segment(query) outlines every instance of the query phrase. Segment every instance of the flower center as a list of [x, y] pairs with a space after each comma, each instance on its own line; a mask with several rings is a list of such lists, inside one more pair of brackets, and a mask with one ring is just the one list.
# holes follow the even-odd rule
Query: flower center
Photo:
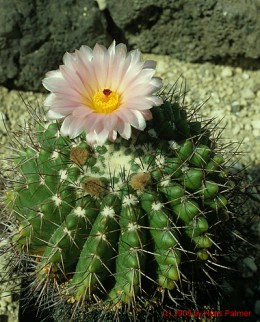
[[107, 114], [111, 113], [118, 108], [119, 102], [119, 95], [115, 92], [114, 92], [109, 89], [103, 89], [105, 90], [98, 91], [93, 97], [93, 106], [94, 110], [98, 113], [103, 113]]

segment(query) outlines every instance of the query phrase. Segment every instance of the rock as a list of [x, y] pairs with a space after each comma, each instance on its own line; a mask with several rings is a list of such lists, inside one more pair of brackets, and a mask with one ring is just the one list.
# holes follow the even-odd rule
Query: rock
[[226, 67], [222, 70], [221, 75], [223, 77], [231, 77], [233, 74], [233, 72], [231, 68], [230, 67]]
[[1, 11], [0, 12], [0, 19], [1, 23], [0, 30], [0, 83], [7, 85], [10, 88], [15, 88], [30, 90], [37, 90], [42, 89], [41, 80], [47, 71], [58, 68], [62, 61], [62, 57], [66, 51], [73, 51], [83, 45], [88, 45], [92, 47], [98, 42], [107, 45], [111, 44], [112, 40], [107, 31], [107, 23], [103, 12], [99, 10], [97, 3], [92, 0], [65, 0], [61, 2], [49, 0], [42, 0], [28, 1], [24, 0], [14, 1], [10, 1], [0, 0]]
[[96, 0], [98, 4], [100, 10], [105, 10], [107, 6], [106, 0]]
[[251, 126], [252, 124], [253, 129], [257, 129], [260, 130], [260, 118], [255, 117], [257, 118], [256, 119], [251, 121]]
[[239, 102], [238, 101], [234, 101], [233, 103], [232, 101], [231, 107], [231, 111], [232, 113], [236, 113], [240, 112], [240, 111], [242, 108]]
[[247, 99], [253, 99], [255, 98], [255, 94], [252, 90], [248, 88], [244, 88], [241, 93], [242, 98]]
[[6, 115], [2, 112], [0, 112], [0, 132], [5, 132], [5, 127]]
[[260, 91], [260, 83], [257, 83], [253, 85], [252, 91], [255, 93], [258, 93], [256, 92]]
[[255, 302], [254, 311], [257, 315], [260, 315], [260, 300], [258, 300]]
[[231, 0], [197, 0], [195, 5], [191, 5], [189, 0], [178, 0], [174, 1], [162, 0], [135, 0], [120, 2], [117, 0], [108, 0], [107, 7], [113, 20], [131, 46], [140, 48], [143, 52], [150, 52], [158, 54], [169, 54], [177, 58], [187, 61], [197, 62], [206, 61], [221, 61], [226, 63], [228, 58], [242, 60], [259, 60], [260, 56], [260, 27], [259, 2], [240, 0], [235, 1]]
[[242, 76], [243, 80], [248, 80], [250, 78], [249, 74], [244, 72], [243, 74], [242, 72]]
[[239, 267], [241, 271], [243, 277], [246, 278], [252, 277], [257, 270], [257, 267], [253, 258], [251, 257], [246, 257], [239, 263]]
[[[256, 221], [258, 222], [254, 222], [251, 227], [251, 230], [254, 235], [258, 237], [260, 236], [260, 221]], [[255, 194], [254, 192], [254, 198], [255, 196], [257, 199], [257, 196], [260, 202], [260, 195], [257, 195], [257, 191]]]

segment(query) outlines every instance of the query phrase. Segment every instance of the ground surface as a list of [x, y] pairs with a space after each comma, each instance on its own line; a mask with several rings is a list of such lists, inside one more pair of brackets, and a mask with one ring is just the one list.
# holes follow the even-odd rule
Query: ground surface
[[[216, 122], [222, 120], [221, 125], [223, 132], [224, 144], [231, 141], [240, 142], [237, 168], [247, 167], [246, 174], [247, 180], [251, 181], [254, 188], [252, 193], [256, 193], [259, 186], [260, 160], [260, 71], [250, 71], [224, 66], [216, 66], [208, 63], [202, 64], [194, 64], [181, 62], [166, 56], [147, 55], [144, 57], [158, 61], [158, 76], [162, 77], [165, 85], [172, 84], [180, 77], [179, 84], [185, 79], [187, 93], [184, 99], [187, 105], [193, 104], [198, 105], [205, 102], [200, 111], [205, 117], [216, 117]], [[249, 200], [253, 196], [256, 200], [247, 204], [250, 222], [246, 218], [247, 223], [244, 233], [255, 241], [253, 246], [247, 247], [248, 251], [238, 263], [238, 277], [239, 281], [236, 286], [232, 284], [227, 285], [233, 297], [232, 304], [235, 309], [247, 309], [259, 314], [257, 318], [260, 322], [260, 302], [257, 298], [257, 286], [259, 282], [257, 278], [257, 264], [259, 264], [259, 246], [260, 227], [258, 194], [249, 193]], [[34, 109], [40, 107], [45, 96], [38, 93], [9, 91], [5, 88], [0, 87], [0, 135], [1, 171], [8, 174], [9, 163], [8, 158], [11, 152], [8, 146], [10, 130], [14, 130], [30, 121], [30, 117], [26, 105], [30, 105]], [[9, 295], [0, 300], [0, 321], [6, 321], [5, 316], [9, 317], [8, 322], [17, 322], [17, 305]], [[6, 285], [0, 285], [0, 292], [5, 291]], [[246, 319], [240, 321], [250, 321]]]

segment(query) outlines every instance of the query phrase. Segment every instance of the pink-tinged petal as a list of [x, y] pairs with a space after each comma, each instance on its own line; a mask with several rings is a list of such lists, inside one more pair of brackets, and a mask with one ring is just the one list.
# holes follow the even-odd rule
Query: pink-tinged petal
[[100, 133], [96, 134], [96, 141], [97, 145], [103, 145], [106, 141], [107, 140], [109, 135], [109, 131], [107, 129], [103, 129]]
[[97, 131], [98, 127], [100, 123], [100, 116], [94, 113], [93, 113], [91, 114], [90, 114], [86, 120], [86, 128], [87, 128], [89, 132], [91, 132], [95, 130]]
[[111, 114], [107, 117], [103, 117], [102, 122], [102, 123], [104, 127], [105, 128], [106, 128], [110, 131], [112, 131], [115, 127], [118, 121], [118, 117], [116, 113], [112, 113], [114, 114]]
[[79, 94], [82, 95], [83, 92], [84, 94], [84, 89], [85, 89], [84, 85], [81, 79], [81, 78], [78, 77], [77, 72], [74, 71], [73, 74], [70, 69], [63, 65], [64, 66], [60, 66], [60, 69], [62, 74], [64, 78], [72, 89]]
[[131, 136], [131, 127], [129, 123], [123, 122], [123, 120], [119, 122], [118, 123], [118, 127], [117, 129], [120, 135], [125, 139], [129, 139]]
[[106, 48], [103, 46], [96, 44], [93, 50], [93, 63], [96, 81], [98, 85], [98, 88], [101, 89], [106, 87], [107, 80], [109, 67], [109, 53], [108, 53]]
[[95, 132], [89, 132], [88, 134], [87, 132], [86, 139], [88, 144], [90, 145], [94, 145], [96, 142], [96, 136]]
[[73, 92], [75, 91], [68, 86], [68, 82], [63, 78], [49, 77], [47, 77], [43, 79], [43, 84], [45, 88], [52, 92], [57, 93], [64, 93]]
[[85, 106], [79, 106], [78, 108], [74, 109], [73, 113], [72, 111], [72, 116], [79, 117], [83, 118], [84, 117], [90, 114], [91, 113], [93, 113], [93, 110], [90, 109]]
[[110, 56], [108, 73], [108, 77], [107, 86], [112, 89], [117, 90], [121, 82], [123, 77], [127, 71], [128, 67], [127, 63], [126, 62], [126, 46], [122, 44], [120, 44], [116, 46], [115, 51], [113, 51], [113, 55], [111, 52]]
[[143, 117], [141, 112], [134, 110], [129, 110], [121, 109], [117, 114], [121, 119], [123, 122], [128, 123], [132, 126], [138, 129], [143, 130], [145, 126], [145, 121]]
[[145, 110], [149, 109], [153, 107], [153, 102], [152, 104], [151, 100], [148, 100], [147, 97], [142, 97], [138, 96], [140, 97], [135, 97], [124, 101], [126, 102], [122, 103], [122, 107], [119, 109], [135, 110], [133, 109], [140, 110]]
[[145, 110], [147, 111], [143, 111], [141, 112], [145, 120], [151, 120], [153, 118], [152, 114], [150, 110]]
[[117, 132], [113, 130], [114, 131], [109, 132], [108, 139], [112, 142], [114, 142], [116, 140], [117, 136]]
[[82, 54], [86, 60], [90, 62], [92, 60], [93, 56], [93, 52], [91, 48], [87, 46], [83, 45], [84, 46], [81, 46], [79, 50]]
[[67, 116], [64, 120], [61, 127], [60, 131], [62, 136], [68, 136], [72, 139], [79, 135], [85, 127], [85, 124], [84, 119], [76, 118], [71, 116]]
[[55, 108], [72, 107], [76, 107], [82, 105], [82, 98], [81, 101], [79, 96], [69, 96], [64, 94], [64, 95], [55, 94], [55, 97], [52, 98], [52, 107], [54, 108], [55, 105]]
[[75, 69], [76, 63], [75, 65], [76, 59], [76, 55], [74, 53], [70, 53], [66, 52], [63, 57], [63, 61], [64, 65], [65, 66], [72, 71]]
[[72, 122], [70, 124], [69, 135], [71, 139], [72, 139], [78, 136], [85, 128], [85, 122], [84, 118], [74, 118]]

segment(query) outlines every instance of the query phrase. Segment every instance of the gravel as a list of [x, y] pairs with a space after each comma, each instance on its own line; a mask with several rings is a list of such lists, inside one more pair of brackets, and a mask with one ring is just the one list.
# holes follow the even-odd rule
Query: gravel
[[[249, 248], [238, 266], [241, 276], [238, 283], [241, 287], [246, 282], [247, 288], [241, 296], [248, 297], [243, 299], [243, 305], [250, 305], [260, 319], [260, 303], [254, 290], [259, 282], [257, 268], [260, 262], [259, 249], [259, 232], [260, 226], [259, 213], [259, 201], [260, 137], [260, 71], [243, 70], [237, 67], [214, 65], [208, 63], [200, 64], [184, 63], [168, 56], [152, 55], [144, 55], [144, 59], [153, 59], [158, 62], [157, 69], [158, 76], [162, 77], [165, 85], [171, 85], [179, 78], [179, 85], [184, 86], [184, 79], [186, 86], [185, 105], [202, 105], [200, 113], [207, 118], [215, 118], [216, 124], [221, 120], [220, 126], [223, 130], [222, 137], [222, 143], [237, 142], [236, 146], [239, 150], [237, 167], [241, 169], [246, 168], [246, 176], [253, 184], [254, 195], [251, 194], [249, 200], [253, 196], [255, 201], [250, 201], [247, 210], [252, 221], [245, 230], [244, 234], [254, 236], [255, 248]], [[26, 104], [35, 109], [42, 105], [45, 95], [40, 93], [9, 91], [5, 87], [0, 87], [0, 151], [5, 159], [2, 163], [2, 169], [8, 169], [8, 157], [12, 151], [8, 147], [9, 138], [7, 129], [14, 130], [30, 121], [31, 117], [28, 112]], [[0, 315], [9, 315], [9, 322], [17, 321], [14, 317], [17, 312], [17, 307], [9, 297], [3, 297], [0, 302]], [[229, 285], [230, 291], [236, 292], [236, 285]], [[0, 293], [4, 286], [0, 285]]]

